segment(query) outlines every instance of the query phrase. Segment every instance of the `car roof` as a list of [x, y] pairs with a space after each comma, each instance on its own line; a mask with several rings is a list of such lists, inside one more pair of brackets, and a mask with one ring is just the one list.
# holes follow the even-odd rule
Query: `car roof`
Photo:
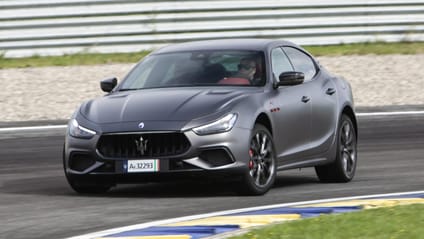
[[222, 39], [218, 40], [213, 40], [197, 41], [181, 43], [169, 45], [159, 49], [152, 53], [154, 54], [158, 54], [176, 52], [192, 51], [201, 50], [245, 50], [266, 51], [270, 46], [279, 45], [285, 45], [294, 46], [296, 45], [288, 41], [279, 40], [271, 39]]

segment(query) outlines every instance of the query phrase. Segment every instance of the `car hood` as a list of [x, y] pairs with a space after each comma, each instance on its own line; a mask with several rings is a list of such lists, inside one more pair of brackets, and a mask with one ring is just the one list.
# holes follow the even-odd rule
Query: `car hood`
[[101, 124], [106, 123], [111, 123], [141, 121], [189, 121], [204, 116], [218, 112], [223, 110], [244, 97], [253, 93], [258, 92], [258, 89], [216, 89], [182, 88], [147, 89], [128, 92], [119, 92], [107, 95], [87, 102], [82, 105], [80, 109], [81, 114], [90, 121]]

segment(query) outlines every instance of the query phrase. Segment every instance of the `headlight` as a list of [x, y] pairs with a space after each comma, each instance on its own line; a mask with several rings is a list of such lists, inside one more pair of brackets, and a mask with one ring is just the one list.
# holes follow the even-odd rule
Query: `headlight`
[[74, 119], [72, 119], [69, 123], [68, 127], [69, 129], [69, 134], [74, 137], [78, 138], [89, 139], [93, 137], [96, 133], [95, 131], [88, 129], [79, 125], [78, 121]]
[[196, 134], [201, 135], [211, 134], [225, 132], [230, 131], [233, 127], [237, 119], [237, 114], [233, 113], [231, 113], [214, 122], [201, 126], [194, 128], [193, 129], [193, 130]]

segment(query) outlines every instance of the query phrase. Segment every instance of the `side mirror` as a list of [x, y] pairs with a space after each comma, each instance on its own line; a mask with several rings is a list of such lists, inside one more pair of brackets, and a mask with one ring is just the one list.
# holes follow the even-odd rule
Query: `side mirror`
[[300, 72], [297, 72], [291, 71], [289, 72], [285, 72], [281, 73], [279, 77], [279, 81], [277, 84], [277, 86], [289, 86], [302, 84], [304, 81], [304, 73]]
[[102, 91], [109, 93], [110, 92], [114, 89], [117, 84], [117, 78], [115, 77], [107, 79], [101, 81], [100, 84], [100, 88], [101, 86]]

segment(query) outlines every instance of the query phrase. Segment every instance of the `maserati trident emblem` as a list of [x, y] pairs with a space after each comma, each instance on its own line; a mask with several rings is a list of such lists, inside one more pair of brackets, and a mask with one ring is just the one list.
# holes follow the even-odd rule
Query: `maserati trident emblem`
[[147, 152], [147, 148], [148, 140], [143, 139], [143, 138], [141, 135], [140, 138], [135, 140], [136, 148], [139, 153], [143, 156]]
[[144, 122], [140, 122], [138, 125], [138, 128], [143, 129], [145, 125]]

